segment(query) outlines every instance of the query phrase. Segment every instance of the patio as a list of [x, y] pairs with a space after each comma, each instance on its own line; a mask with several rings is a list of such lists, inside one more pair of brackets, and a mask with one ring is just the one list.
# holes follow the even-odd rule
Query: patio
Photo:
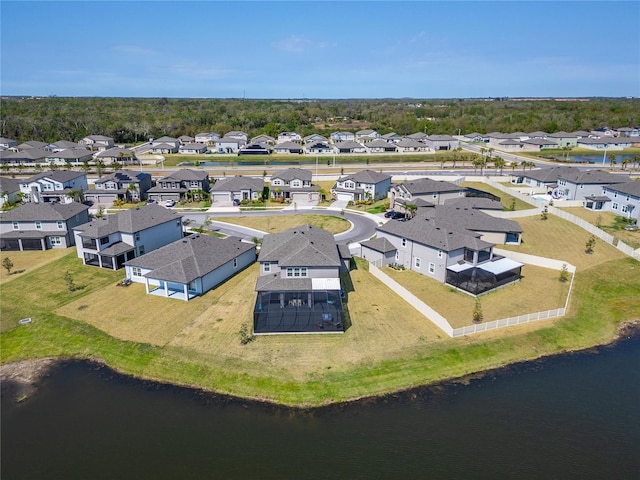
[[445, 283], [455, 287], [476, 296], [482, 294], [500, 287], [520, 280], [522, 264], [504, 257], [496, 256], [490, 261], [482, 263], [475, 266], [470, 263], [463, 262], [452, 265], [447, 268], [446, 279]]

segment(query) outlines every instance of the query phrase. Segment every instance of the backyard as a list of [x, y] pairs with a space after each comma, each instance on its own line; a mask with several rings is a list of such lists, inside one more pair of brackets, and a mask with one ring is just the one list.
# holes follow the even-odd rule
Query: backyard
[[581, 207], [565, 207], [561, 209], [582, 219], [610, 234], [615, 238], [625, 243], [635, 249], [640, 248], [640, 230], [630, 231], [624, 229], [625, 224], [622, 220], [625, 218], [610, 212], [600, 212], [594, 211]]
[[211, 220], [229, 223], [243, 226], [269, 233], [276, 233], [284, 231], [294, 227], [309, 223], [315, 226], [336, 234], [347, 231], [351, 225], [349, 221], [341, 217], [318, 214], [310, 214], [290, 215], [284, 214], [275, 216], [245, 216], [219, 217], [211, 216]]

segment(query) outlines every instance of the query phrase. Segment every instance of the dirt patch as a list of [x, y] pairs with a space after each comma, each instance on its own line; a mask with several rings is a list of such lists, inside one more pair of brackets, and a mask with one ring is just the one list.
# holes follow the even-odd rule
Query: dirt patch
[[44, 376], [48, 374], [50, 368], [57, 360], [48, 357], [43, 359], [28, 360], [0, 365], [0, 382], [2, 386], [2, 395], [6, 395], [15, 398], [16, 402], [20, 402], [26, 399], [36, 391], [38, 381]]

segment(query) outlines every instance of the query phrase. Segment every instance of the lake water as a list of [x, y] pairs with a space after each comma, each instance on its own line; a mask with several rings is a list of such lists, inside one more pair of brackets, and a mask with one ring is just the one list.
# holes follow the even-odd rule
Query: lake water
[[465, 384], [427, 388], [374, 400], [308, 411], [297, 411], [225, 398], [189, 390], [133, 380], [97, 366], [76, 361], [54, 370], [34, 396], [19, 405], [2, 395], [2, 479], [352, 479], [521, 479], [640, 479], [640, 337], [609, 347], [514, 367]]
[[[607, 153], [578, 155], [574, 155], [570, 157], [571, 161], [577, 163], [581, 163], [601, 165], [603, 164], [603, 156], [604, 158], [604, 166], [609, 166], [610, 164], [609, 154], [613, 152], [609, 152]], [[634, 156], [629, 154], [615, 154], [615, 163], [620, 164], [623, 159], [627, 158], [632, 161]], [[632, 165], [627, 166], [630, 168]]]

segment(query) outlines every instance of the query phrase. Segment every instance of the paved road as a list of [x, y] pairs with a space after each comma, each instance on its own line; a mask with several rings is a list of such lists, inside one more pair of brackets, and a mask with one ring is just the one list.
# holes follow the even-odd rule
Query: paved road
[[[387, 220], [383, 218], [371, 215], [362, 215], [348, 212], [344, 212], [344, 216], [339, 210], [323, 209], [306, 209], [299, 208], [296, 212], [279, 210], [271, 211], [216, 212], [207, 213], [203, 212], [194, 213], [190, 212], [183, 214], [183, 218], [187, 219], [196, 224], [201, 225], [207, 216], [218, 218], [240, 216], [269, 216], [276, 217], [280, 215], [299, 215], [308, 213], [337, 216], [342, 216], [352, 223], [352, 228], [348, 231], [334, 236], [338, 243], [350, 243], [370, 239], [375, 233], [378, 223]], [[254, 237], [261, 238], [265, 233], [245, 227], [221, 222], [213, 222], [211, 227], [223, 234], [237, 236], [251, 241]]]

